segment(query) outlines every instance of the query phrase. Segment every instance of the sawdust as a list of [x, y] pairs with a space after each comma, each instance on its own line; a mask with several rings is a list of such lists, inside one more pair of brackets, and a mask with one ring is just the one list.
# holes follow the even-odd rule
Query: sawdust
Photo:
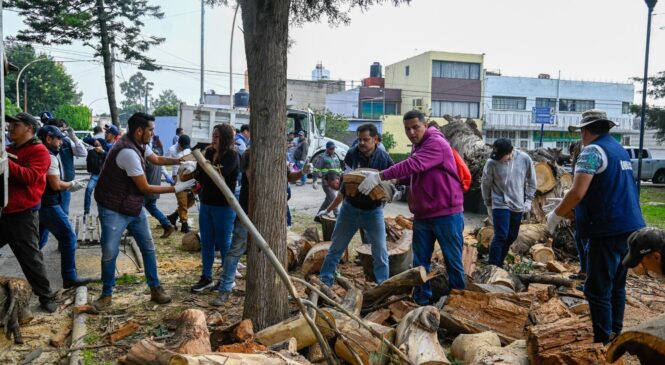
[[218, 348], [218, 352], [244, 353], [248, 354], [258, 352], [264, 352], [268, 350], [266, 346], [250, 341], [246, 341], [246, 342], [230, 344], [231, 345], [223, 345]]

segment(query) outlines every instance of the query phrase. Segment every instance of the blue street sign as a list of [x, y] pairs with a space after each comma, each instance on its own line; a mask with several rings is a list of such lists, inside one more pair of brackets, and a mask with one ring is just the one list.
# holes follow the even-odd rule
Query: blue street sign
[[554, 112], [554, 108], [548, 107], [532, 107], [532, 122], [542, 124], [553, 124], [555, 116]]

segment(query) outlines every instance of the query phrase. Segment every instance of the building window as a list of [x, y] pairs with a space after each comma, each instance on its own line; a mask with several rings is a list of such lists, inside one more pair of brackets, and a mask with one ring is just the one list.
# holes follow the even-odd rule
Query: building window
[[393, 102], [385, 102], [385, 106], [386, 112], [383, 111], [384, 103], [382, 100], [366, 100], [361, 102], [361, 118], [373, 119], [377, 119], [384, 115], [397, 115], [397, 104]]
[[446, 115], [456, 116], [458, 115], [462, 117], [471, 118], [479, 118], [479, 103], [475, 102], [464, 102], [442, 101], [432, 101], [432, 116], [439, 117]]
[[560, 99], [559, 104], [559, 111], [570, 112], [577, 112], [581, 113], [587, 110], [594, 109], [596, 103], [592, 100], [586, 100], [564, 99]]
[[520, 149], [525, 151], [528, 150], [529, 146], [529, 141], [527, 140], [521, 140], [520, 143]]
[[628, 102], [622, 102], [622, 114], [630, 114], [630, 103]]
[[480, 64], [476, 63], [455, 62], [447, 61], [433, 61], [432, 68], [432, 77], [448, 78], [453, 79], [467, 79], [480, 80]]
[[556, 99], [554, 98], [536, 98], [536, 107], [543, 107], [556, 108]]
[[631, 140], [630, 136], [625, 135], [623, 136], [622, 137], [622, 145], [626, 146], [630, 146], [631, 144]]
[[515, 110], [524, 110], [526, 107], [526, 97], [515, 97], [497, 96], [492, 96], [492, 109]]
[[405, 76], [409, 76], [410, 74], [410, 68], [409, 66], [405, 66]]

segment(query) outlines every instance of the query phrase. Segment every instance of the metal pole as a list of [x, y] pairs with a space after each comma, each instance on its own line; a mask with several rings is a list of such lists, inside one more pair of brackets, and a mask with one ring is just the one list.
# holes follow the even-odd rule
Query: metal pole
[[383, 107], [382, 105], [383, 109], [383, 115], [386, 115], [387, 114], [385, 108], [385, 100], [386, 102], [385, 97], [386, 99], [385, 87], [382, 91], [383, 97]]
[[201, 0], [201, 15], [200, 46], [200, 104], [203, 105], [205, 101], [204, 95], [204, 27], [205, 5], [205, 0]]
[[648, 7], [647, 26], [646, 45], [645, 54], [644, 71], [642, 95], [641, 117], [640, 122], [640, 136], [639, 140], [637, 181], [638, 197], [641, 189], [642, 154], [644, 142], [645, 117], [646, 109], [646, 105], [648, 77], [649, 48], [650, 44], [650, 36], [652, 13], [657, 0], [645, 0]]
[[25, 79], [23, 80], [24, 86], [24, 112], [26, 112], [26, 114], [28, 109], [27, 94], [27, 79]]
[[229, 56], [230, 60], [229, 83], [229, 106], [232, 110], [234, 106], [233, 91], [232, 84], [233, 86], [233, 70], [232, 65], [233, 61], [232, 57], [233, 41], [235, 25], [237, 15], [239, 7], [239, 3], [235, 8], [232, 26], [230, 44], [230, 49]]
[[540, 136], [539, 147], [543, 148], [543, 139], [544, 127], [544, 123], [541, 123]]
[[48, 57], [43, 57], [45, 58], [39, 58], [32, 61], [31, 61], [21, 68], [21, 69], [18, 74], [16, 80], [16, 106], [20, 108], [20, 102], [19, 85], [19, 81], [22, 74], [25, 69], [32, 64], [39, 61], [43, 61], [48, 59]]

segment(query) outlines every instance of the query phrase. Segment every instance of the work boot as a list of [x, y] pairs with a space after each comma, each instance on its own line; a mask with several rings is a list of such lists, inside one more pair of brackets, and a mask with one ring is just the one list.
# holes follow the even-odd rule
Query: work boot
[[54, 313], [57, 311], [58, 307], [54, 297], [49, 297], [43, 296], [39, 298], [40, 306], [43, 310], [49, 313]]
[[112, 301], [112, 295], [106, 295], [102, 294], [99, 298], [92, 303], [92, 306], [97, 310], [101, 312], [106, 310], [111, 307]]
[[211, 303], [211, 305], [219, 307], [220, 306], [224, 305], [229, 300], [231, 292], [220, 292], [217, 297]]
[[93, 279], [89, 278], [76, 278], [78, 279], [70, 280], [63, 280], [63, 289], [67, 289], [75, 287], [85, 286], [93, 281]]
[[164, 232], [160, 237], [161, 239], [165, 239], [167, 238], [176, 230], [174, 226], [172, 225], [168, 225], [170, 226], [164, 227]]
[[158, 287], [150, 288], [151, 294], [151, 301], [152, 301], [159, 304], [166, 304], [170, 302], [172, 300], [170, 296], [168, 296], [164, 289], [160, 286], [156, 286]]
[[177, 221], [178, 216], [177, 211], [167, 216], [167, 218], [171, 224], [171, 225], [175, 226]]
[[181, 231], [182, 233], [186, 233], [190, 232], [190, 229], [188, 225], [188, 222], [181, 222]]

